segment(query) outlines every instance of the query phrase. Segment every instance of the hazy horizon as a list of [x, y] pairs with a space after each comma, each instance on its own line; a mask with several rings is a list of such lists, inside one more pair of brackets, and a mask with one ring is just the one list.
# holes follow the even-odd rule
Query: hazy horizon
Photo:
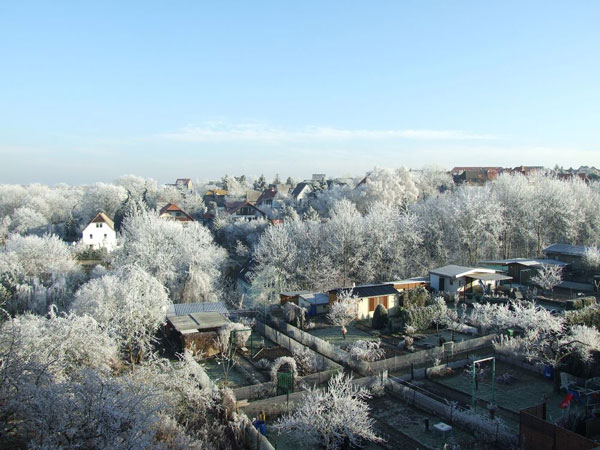
[[600, 60], [596, 57], [600, 43], [599, 2], [564, 3], [547, 1], [486, 3], [476, 2], [380, 2], [374, 5], [309, 2], [293, 5], [270, 2], [205, 4], [184, 2], [174, 5], [148, 2], [108, 3], [51, 3], [27, 1], [2, 5], [0, 12], [0, 48], [7, 68], [0, 73], [0, 158], [0, 183], [88, 184], [132, 173], [164, 183], [179, 177], [214, 179], [225, 174], [306, 177], [319, 172], [334, 176], [363, 173], [375, 166], [419, 168], [426, 166], [514, 166], [525, 165], [600, 166], [600, 141], [596, 130], [600, 119]]

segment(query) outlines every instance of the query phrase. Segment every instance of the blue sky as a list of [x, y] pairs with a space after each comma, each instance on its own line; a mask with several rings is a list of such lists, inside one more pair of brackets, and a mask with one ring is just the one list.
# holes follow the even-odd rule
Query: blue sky
[[402, 1], [204, 2], [198, 1], [38, 2], [6, 0], [0, 3], [0, 183], [87, 183], [110, 180], [128, 172], [170, 183], [176, 176], [208, 179], [230, 174], [307, 177], [313, 172], [333, 175], [360, 174], [375, 166], [406, 167], [470, 165], [600, 165], [600, 1]]

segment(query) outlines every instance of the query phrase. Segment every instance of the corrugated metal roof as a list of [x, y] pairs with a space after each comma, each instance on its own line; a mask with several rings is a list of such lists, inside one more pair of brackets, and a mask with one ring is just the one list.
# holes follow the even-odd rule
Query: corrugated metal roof
[[229, 322], [229, 320], [221, 314], [217, 312], [200, 312], [198, 313], [168, 317], [168, 319], [175, 329], [182, 334], [190, 334], [199, 331], [219, 328]]
[[227, 308], [223, 302], [202, 302], [198, 303], [174, 304], [168, 309], [167, 313], [167, 317], [176, 316], [183, 316], [189, 314], [199, 313], [204, 312], [216, 312], [225, 315], [227, 315], [229, 312]]
[[217, 312], [200, 312], [196, 313], [187, 315], [194, 319], [198, 324], [198, 330], [201, 330], [218, 328], [230, 322], [228, 319], [221, 314]]

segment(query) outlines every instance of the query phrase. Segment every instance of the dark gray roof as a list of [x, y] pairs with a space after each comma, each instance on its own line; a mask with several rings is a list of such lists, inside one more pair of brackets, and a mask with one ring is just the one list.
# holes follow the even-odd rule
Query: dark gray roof
[[305, 294], [310, 294], [311, 292], [312, 291], [304, 290], [301, 290], [297, 291], [288, 291], [282, 292], [279, 294], [288, 297], [293, 297]]
[[227, 315], [229, 312], [227, 308], [223, 302], [199, 302], [201, 303], [174, 304], [168, 309], [167, 313], [167, 317], [176, 316], [182, 316], [190, 314], [200, 313], [207, 312], [216, 312], [225, 315]]
[[358, 286], [351, 288], [340, 288], [328, 291], [336, 295], [340, 295], [344, 291], [350, 290], [352, 296], [356, 296], [358, 298], [372, 297], [390, 295], [399, 294], [392, 284], [381, 284], [379, 285], [374, 285]]
[[291, 194], [291, 196], [295, 199], [298, 197], [305, 187], [310, 187], [310, 184], [305, 182], [300, 182], [302, 183], [298, 183], [294, 189]]
[[589, 292], [593, 291], [593, 287], [594, 288], [592, 284], [583, 283], [579, 283], [570, 281], [563, 281], [556, 287], [567, 289], [571, 289], [581, 291], [585, 291]]
[[548, 253], [554, 253], [575, 256], [583, 256], [585, 252], [586, 247], [578, 245], [558, 244], [553, 244], [543, 250], [543, 253], [547, 254]]
[[244, 282], [248, 284], [252, 284], [252, 275], [254, 271], [258, 266], [258, 265], [254, 259], [250, 259], [240, 270], [238, 277], [239, 278]]

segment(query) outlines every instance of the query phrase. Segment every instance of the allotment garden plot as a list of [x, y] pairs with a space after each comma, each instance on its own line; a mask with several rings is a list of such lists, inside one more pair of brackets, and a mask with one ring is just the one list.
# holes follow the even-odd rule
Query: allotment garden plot
[[[446, 422], [440, 417], [430, 414], [410, 405], [399, 399], [388, 395], [368, 400], [374, 422], [373, 427], [378, 436], [382, 437], [387, 441], [382, 444], [367, 442], [360, 448], [367, 449], [391, 449], [405, 450], [428, 449], [442, 449], [446, 443], [456, 445], [473, 450], [482, 450], [490, 448], [485, 446], [471, 433], [455, 426], [452, 427], [452, 431], [445, 434], [434, 429], [434, 424]], [[272, 425], [277, 419], [272, 417], [267, 424], [267, 437], [273, 446], [278, 449], [293, 449], [298, 448], [298, 442], [286, 433], [280, 434], [273, 429]], [[323, 447], [315, 446], [311, 447], [304, 444], [301, 446], [306, 449], [318, 449]], [[430, 423], [427, 430], [426, 421]]]
[[[495, 391], [496, 402], [499, 406], [516, 412], [547, 400], [547, 408], [548, 420], [552, 421], [560, 417], [565, 412], [559, 405], [565, 396], [564, 392], [554, 393], [552, 380], [546, 379], [542, 376], [528, 370], [497, 360], [496, 364]], [[472, 372], [466, 367], [462, 369], [456, 369], [452, 375], [433, 379], [438, 384], [456, 390], [470, 396], [472, 392], [473, 384]], [[491, 366], [489, 363], [481, 366], [477, 375], [476, 397], [487, 402], [492, 402]]]

